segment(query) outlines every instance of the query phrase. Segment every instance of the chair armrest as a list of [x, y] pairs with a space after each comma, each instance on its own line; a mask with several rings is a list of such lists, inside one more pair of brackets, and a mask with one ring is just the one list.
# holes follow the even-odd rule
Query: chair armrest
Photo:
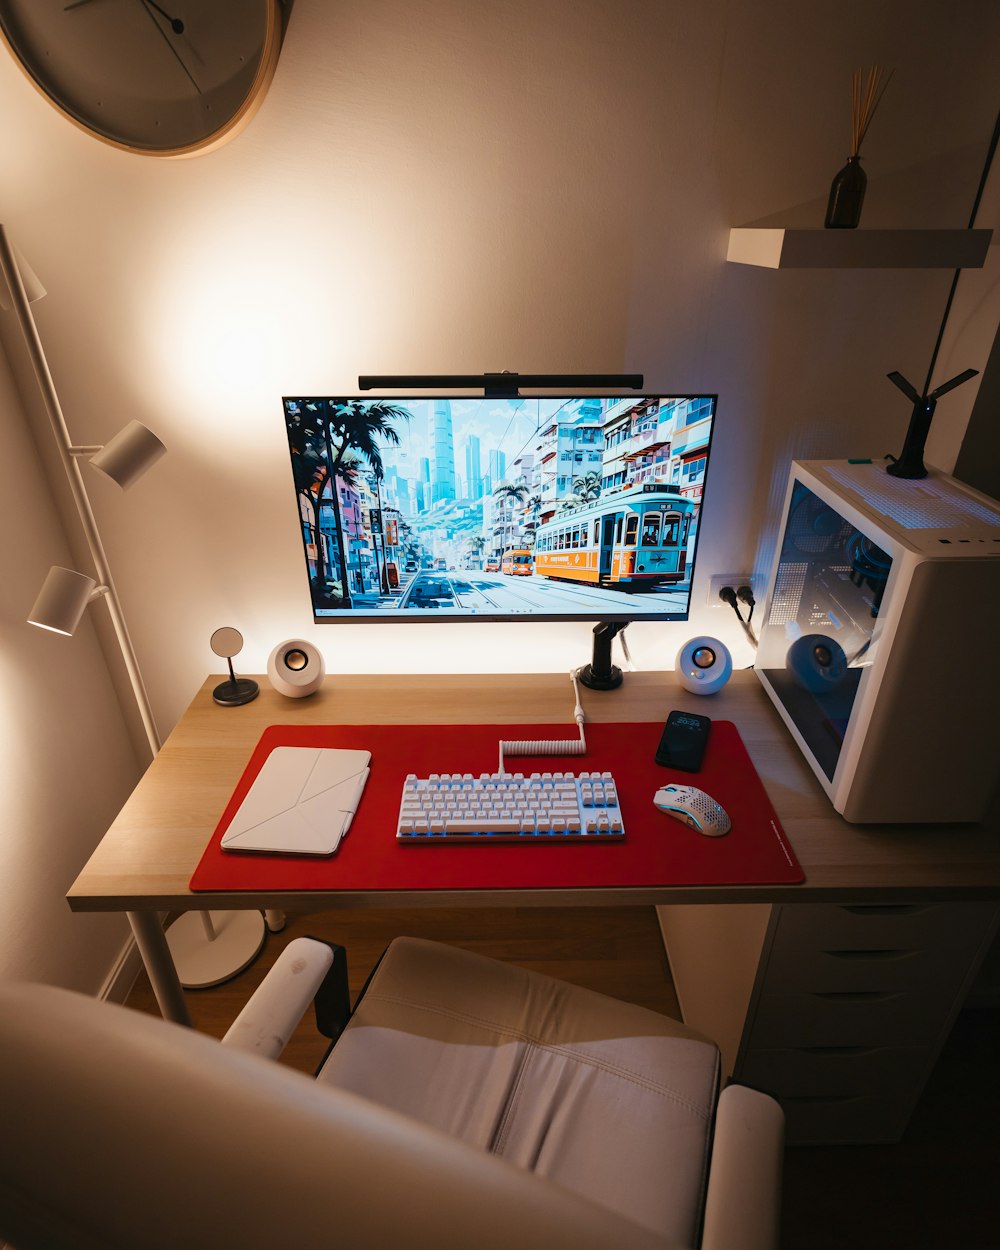
[[701, 1250], [776, 1250], [779, 1238], [782, 1168], [784, 1141], [784, 1114], [777, 1102], [768, 1096], [740, 1085], [730, 1085], [722, 1093], [718, 1103], [706, 1202]]
[[325, 943], [304, 937], [295, 939], [287, 945], [223, 1038], [224, 1046], [274, 1059], [280, 1056], [290, 1036], [315, 997], [334, 962], [334, 950]]

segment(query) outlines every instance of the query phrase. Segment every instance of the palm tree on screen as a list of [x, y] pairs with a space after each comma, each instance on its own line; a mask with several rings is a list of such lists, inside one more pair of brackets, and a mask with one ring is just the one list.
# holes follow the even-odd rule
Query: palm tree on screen
[[353, 399], [339, 402], [321, 400], [323, 440], [330, 477], [332, 481], [331, 494], [341, 573], [342, 606], [351, 607], [347, 575], [347, 563], [336, 481], [348, 452], [356, 453], [360, 460], [366, 461], [377, 482], [385, 480], [381, 446], [388, 444], [398, 446], [401, 438], [394, 422], [412, 419], [412, 415], [406, 408], [386, 401], [371, 401]]
[[322, 584], [331, 576], [320, 528], [320, 514], [322, 498], [330, 478], [329, 464], [326, 457], [322, 418], [315, 404], [295, 404], [290, 406], [286, 417], [294, 482], [298, 496], [305, 505], [311, 518], [309, 529], [316, 552], [316, 581]]
[[493, 490], [493, 497], [502, 503], [508, 501], [515, 503], [523, 503], [528, 494], [528, 488], [522, 483], [501, 483]]
[[[504, 504], [510, 504], [512, 511], [517, 506], [523, 504], [529, 493], [528, 488], [522, 483], [501, 483], [493, 491], [493, 497], [502, 508]], [[503, 523], [494, 526], [494, 535], [501, 531]]]
[[601, 490], [600, 476], [591, 470], [575, 479], [572, 484], [573, 492], [583, 504], [594, 502], [600, 496]]
[[467, 547], [471, 555], [479, 559], [481, 564], [482, 555], [486, 545], [487, 541], [485, 536], [481, 534], [474, 534], [468, 540]]

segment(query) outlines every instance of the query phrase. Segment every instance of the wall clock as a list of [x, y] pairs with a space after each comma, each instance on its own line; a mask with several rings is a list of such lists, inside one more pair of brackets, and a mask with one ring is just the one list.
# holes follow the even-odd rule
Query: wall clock
[[29, 79], [60, 112], [96, 138], [124, 150], [160, 157], [182, 157], [208, 151], [236, 135], [253, 116], [273, 78], [282, 39], [282, 10], [279, 0], [139, 0], [0, 0], [0, 34]]

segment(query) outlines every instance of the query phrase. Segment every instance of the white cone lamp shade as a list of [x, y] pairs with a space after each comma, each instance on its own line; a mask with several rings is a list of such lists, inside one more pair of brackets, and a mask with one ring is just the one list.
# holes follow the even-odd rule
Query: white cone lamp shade
[[108, 476], [124, 489], [133, 484], [166, 450], [164, 444], [145, 426], [137, 420], [132, 420], [100, 450], [91, 457], [90, 463]]
[[28, 623], [65, 635], [73, 635], [97, 587], [97, 583], [94, 579], [65, 568], [52, 566], [28, 617]]

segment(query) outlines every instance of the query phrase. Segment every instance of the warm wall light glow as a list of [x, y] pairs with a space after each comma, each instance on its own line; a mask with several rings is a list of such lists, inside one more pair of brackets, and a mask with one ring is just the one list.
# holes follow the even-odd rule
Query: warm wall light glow
[[[224, 464], [230, 462], [234, 445], [251, 460], [257, 451], [271, 457], [282, 430], [281, 395], [355, 390], [359, 373], [411, 367], [413, 342], [427, 327], [412, 315], [421, 277], [402, 265], [413, 245], [406, 233], [386, 235], [369, 204], [341, 196], [336, 178], [321, 178], [308, 191], [290, 183], [269, 164], [238, 178], [217, 177], [209, 199], [200, 204], [196, 230], [170, 233], [143, 262], [142, 304], [135, 309], [136, 348], [123, 365], [133, 377], [137, 395], [147, 392], [149, 378], [169, 378], [169, 397], [157, 397], [173, 425], [164, 425], [174, 449], [173, 430], [197, 432], [199, 456]], [[418, 301], [421, 316], [429, 315], [426, 302]]]
[[[241, 667], [248, 673], [263, 673], [273, 646], [282, 638], [303, 637], [320, 646], [332, 682], [338, 673], [565, 672], [592, 659], [592, 626], [584, 623], [406, 627], [396, 625], [313, 627], [288, 483], [289, 470], [280, 403], [282, 394], [354, 393], [359, 373], [410, 371], [468, 360], [471, 338], [453, 335], [455, 312], [442, 294], [444, 279], [425, 239], [418, 249], [405, 234], [385, 234], [389, 202], [375, 197], [365, 211], [322, 179], [303, 196], [270, 172], [252, 171], [249, 181], [218, 177], [199, 209], [197, 231], [171, 231], [143, 261], [142, 307], [136, 309], [133, 349], [121, 366], [131, 374], [136, 394], [150, 394], [149, 414], [198, 484], [198, 502], [189, 515], [175, 520], [174, 543], [189, 545], [202, 590], [220, 601], [208, 622], [238, 621], [247, 641]], [[691, 622], [633, 626], [627, 640], [638, 669], [669, 670], [680, 646], [695, 633], [711, 633], [728, 642], [739, 665], [748, 663], [735, 619], [728, 630], [720, 609], [698, 621], [704, 592], [692, 604]], [[227, 534], [227, 553], [244, 575], [219, 587], [200, 562], [209, 535]], [[169, 378], [169, 387], [149, 393], [150, 378]], [[427, 341], [440, 353], [428, 358]], [[501, 322], [507, 311], [490, 313]]]
[[[592, 660], [593, 626], [583, 622], [448, 623], [309, 626], [302, 617], [303, 596], [291, 595], [286, 603], [276, 599], [246, 615], [245, 647], [241, 654], [241, 670], [250, 673], [265, 673], [269, 653], [277, 640], [303, 636], [321, 651], [331, 685], [340, 674], [526, 673], [565, 673]], [[700, 631], [690, 622], [635, 622], [624, 637], [637, 672], [672, 670], [679, 647]], [[726, 643], [736, 669], [752, 666], [754, 652], [734, 619], [730, 626], [721, 613], [710, 618], [715, 636]], [[614, 662], [628, 672], [623, 649], [617, 639], [612, 648]]]
[[161, 254], [162, 268], [151, 276], [144, 298], [145, 361], [137, 358], [132, 365], [150, 376], [170, 376], [170, 410], [182, 415], [203, 434], [201, 451], [227, 459], [235, 438], [244, 452], [273, 447], [274, 432], [281, 429], [280, 397], [305, 385], [305, 379], [335, 381], [336, 360], [350, 357], [355, 376], [359, 371], [358, 359], [378, 359], [370, 349], [359, 357], [345, 339], [357, 334], [357, 310], [339, 302], [335, 283], [317, 280], [316, 244], [285, 233], [275, 242], [273, 221], [248, 223], [245, 204], [232, 217], [243, 224], [238, 234], [230, 224], [215, 237], [209, 230], [196, 242], [180, 242], [169, 256]]

